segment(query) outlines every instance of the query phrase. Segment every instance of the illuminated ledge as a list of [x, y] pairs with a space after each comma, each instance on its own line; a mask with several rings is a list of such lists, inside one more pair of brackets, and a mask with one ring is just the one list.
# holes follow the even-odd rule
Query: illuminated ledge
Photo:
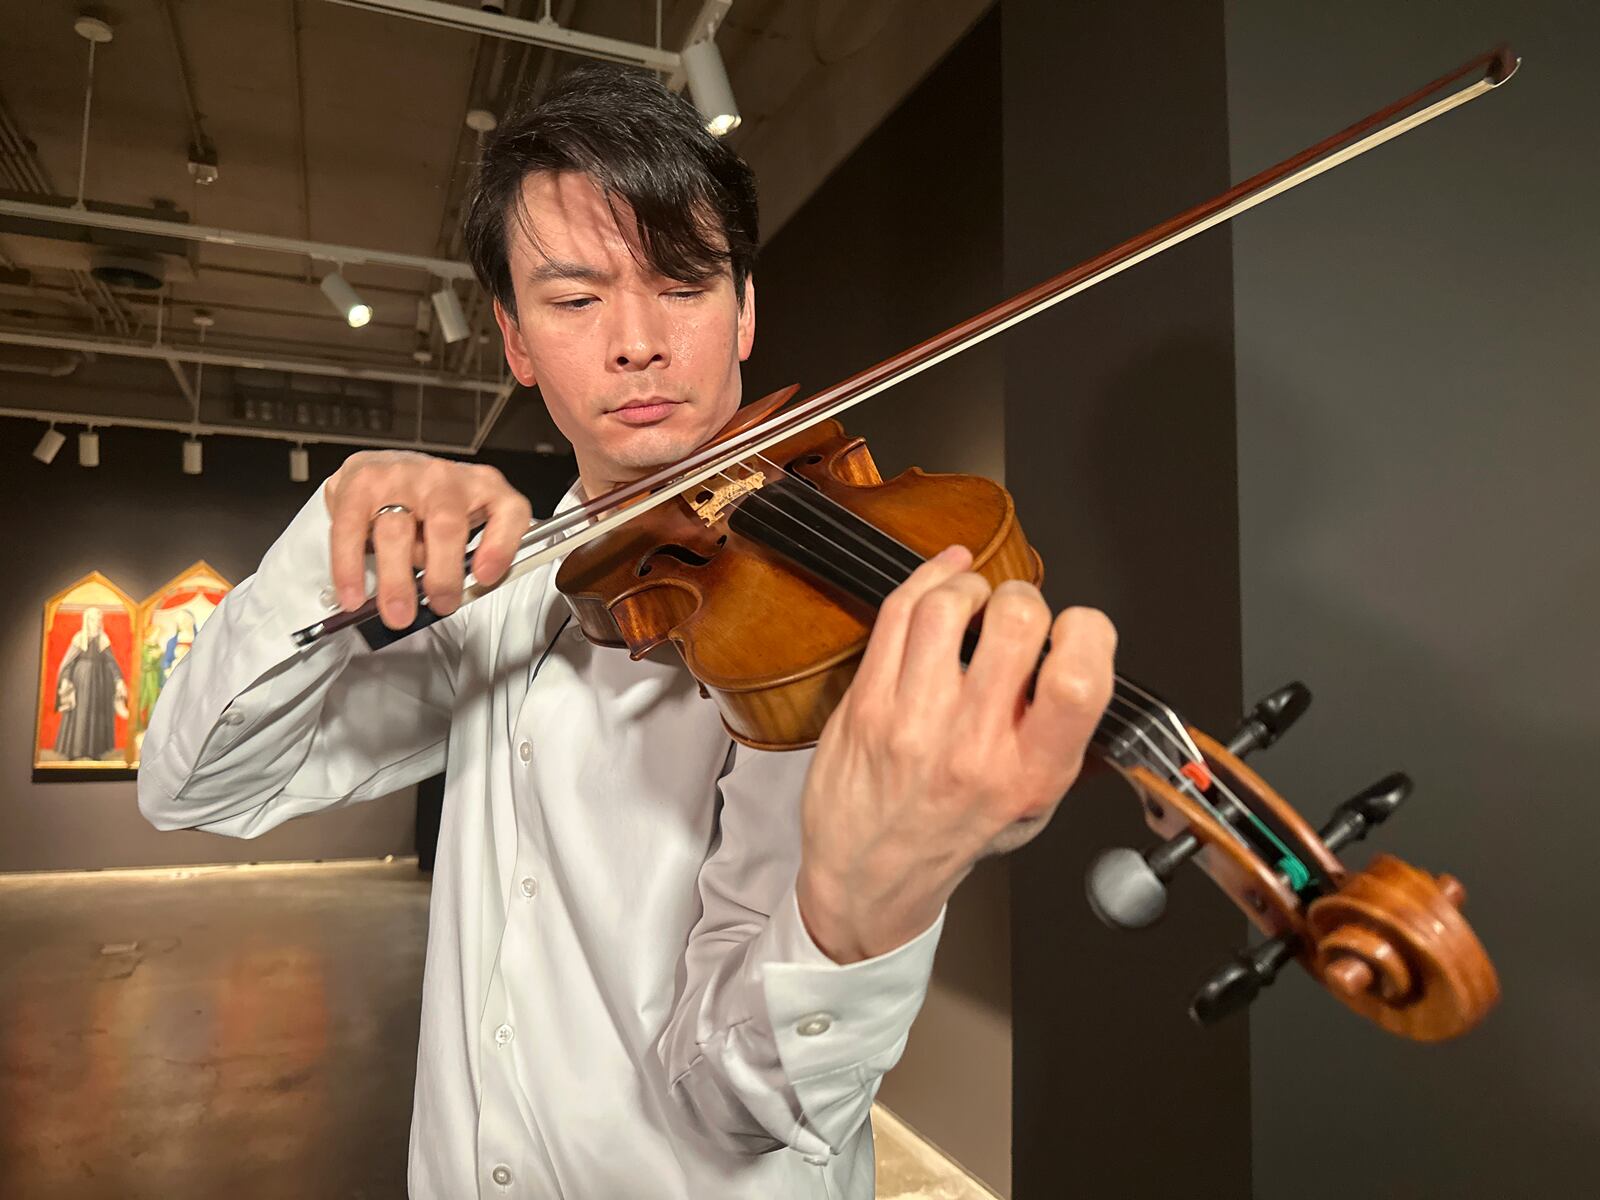
[[878, 1200], [1000, 1200], [999, 1196], [889, 1110], [876, 1104], [871, 1112], [877, 1162], [876, 1183]]

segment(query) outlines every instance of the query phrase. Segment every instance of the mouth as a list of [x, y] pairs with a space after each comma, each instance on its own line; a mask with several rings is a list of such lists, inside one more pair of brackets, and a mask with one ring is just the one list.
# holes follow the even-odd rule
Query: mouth
[[645, 425], [652, 424], [664, 419], [683, 402], [658, 396], [652, 396], [631, 400], [619, 408], [611, 410], [608, 414], [627, 424], [634, 425]]

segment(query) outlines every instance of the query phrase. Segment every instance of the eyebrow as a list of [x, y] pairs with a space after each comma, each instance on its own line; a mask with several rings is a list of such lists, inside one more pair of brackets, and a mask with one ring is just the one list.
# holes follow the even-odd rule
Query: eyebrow
[[589, 265], [561, 260], [547, 260], [544, 264], [534, 269], [529, 276], [531, 282], [538, 283], [559, 279], [584, 282], [613, 283], [615, 274]]

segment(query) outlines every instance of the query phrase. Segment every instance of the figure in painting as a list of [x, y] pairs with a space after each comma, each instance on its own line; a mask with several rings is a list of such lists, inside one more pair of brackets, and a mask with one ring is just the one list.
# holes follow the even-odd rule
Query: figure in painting
[[138, 723], [141, 729], [147, 724], [165, 677], [162, 666], [165, 651], [160, 628], [152, 624], [146, 632], [140, 651], [138, 670], [138, 696], [137, 705]]
[[194, 613], [187, 608], [176, 609], [176, 629], [167, 641], [161, 661], [161, 682], [164, 683], [176, 665], [188, 652], [193, 643], [197, 628]]
[[110, 638], [104, 633], [101, 609], [91, 606], [84, 610], [82, 628], [73, 637], [58, 669], [55, 690], [55, 706], [61, 717], [54, 748], [65, 759], [99, 759], [116, 747], [116, 717], [127, 718], [127, 684], [112, 652]]

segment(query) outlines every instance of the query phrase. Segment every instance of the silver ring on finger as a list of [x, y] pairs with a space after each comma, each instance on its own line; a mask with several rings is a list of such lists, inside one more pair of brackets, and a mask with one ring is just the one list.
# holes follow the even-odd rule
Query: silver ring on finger
[[378, 507], [373, 514], [373, 521], [386, 514], [395, 513], [413, 515], [413, 509], [404, 504], [392, 503]]

